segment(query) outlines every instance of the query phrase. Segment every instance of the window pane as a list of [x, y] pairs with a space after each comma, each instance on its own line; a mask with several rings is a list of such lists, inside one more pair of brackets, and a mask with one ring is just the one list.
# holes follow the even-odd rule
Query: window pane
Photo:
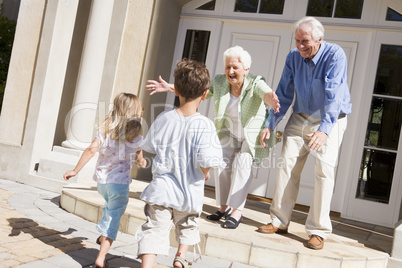
[[260, 11], [259, 11], [260, 13], [279, 14], [283, 14], [284, 2], [284, 0], [262, 0], [261, 2]]
[[396, 153], [384, 152], [368, 149], [364, 149], [362, 161], [360, 170], [359, 179], [356, 195], [357, 198], [379, 202], [384, 203], [389, 203], [389, 200], [396, 157]]
[[308, 5], [307, 12], [307, 16], [324, 17], [332, 17], [332, 12], [333, 8], [334, 0], [309, 0]]
[[387, 9], [386, 20], [389, 21], [402, 21], [402, 14], [401, 14], [390, 8]]
[[376, 81], [374, 91], [374, 93], [378, 94], [396, 96], [402, 97], [402, 46], [386, 45], [382, 45], [381, 49], [376, 77]]
[[210, 1], [204, 4], [197, 8], [197, 10], [215, 10], [215, 6], [216, 0], [211, 0], [213, 1]]
[[[187, 30], [186, 35], [182, 58], [185, 58], [194, 60], [205, 63], [207, 55], [209, 41], [210, 35], [210, 31], [194, 30]], [[179, 107], [179, 99], [180, 98], [176, 97], [174, 103], [174, 107]]]
[[236, 0], [234, 12], [243, 12], [256, 13], [257, 11], [258, 4], [258, 0]]
[[361, 17], [363, 5], [363, 0], [337, 0], [335, 12], [335, 17], [338, 18], [360, 19]]
[[207, 54], [209, 39], [210, 35], [210, 31], [194, 30], [187, 30], [182, 58], [185, 58], [194, 60], [205, 63], [206, 58]]
[[401, 107], [402, 101], [385, 99], [386, 98], [373, 97], [366, 134], [365, 145], [368, 146], [382, 148], [386, 149], [397, 150], [398, 148], [399, 137], [400, 133], [402, 116], [401, 115], [402, 112]]

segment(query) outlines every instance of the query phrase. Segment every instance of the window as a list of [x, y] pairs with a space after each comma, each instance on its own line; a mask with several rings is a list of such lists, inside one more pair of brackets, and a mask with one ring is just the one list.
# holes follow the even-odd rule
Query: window
[[210, 1], [202, 5], [195, 9], [200, 10], [208, 10], [206, 11], [211, 10], [209, 11], [215, 10], [215, 6], [216, 0], [211, 0], [213, 1]]
[[267, 14], [283, 14], [284, 4], [285, 0], [236, 0], [235, 5], [234, 11], [237, 12], [260, 13]]
[[194, 30], [187, 30], [186, 35], [182, 58], [186, 58], [194, 60], [205, 63], [207, 54], [208, 46], [210, 35], [210, 31]]
[[361, 19], [363, 4], [364, 0], [309, 0], [308, 5], [307, 12], [306, 16], [325, 17], [343, 18], [350, 19]]
[[390, 8], [388, 8], [387, 11], [386, 17], [386, 21], [402, 21], [402, 14], [401, 14], [394, 10]]
[[402, 68], [400, 64], [402, 57], [402, 46], [388, 45], [382, 45], [381, 48], [372, 100], [368, 122], [359, 176], [359, 182], [356, 194], [356, 198], [374, 201], [388, 204], [389, 203], [398, 148], [401, 131], [402, 113]]
[[[194, 30], [188, 29], [186, 33], [185, 41], [183, 51], [182, 58], [185, 58], [205, 63], [206, 61], [207, 54], [209, 41], [211, 32], [202, 30]], [[180, 103], [178, 97], [175, 97], [174, 106], [178, 108]]]

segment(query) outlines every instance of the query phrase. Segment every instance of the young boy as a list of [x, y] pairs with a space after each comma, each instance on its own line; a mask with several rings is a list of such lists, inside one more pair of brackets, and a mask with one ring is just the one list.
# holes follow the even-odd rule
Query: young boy
[[179, 97], [180, 105], [178, 109], [161, 113], [154, 122], [141, 146], [142, 149], [156, 155], [153, 161], [153, 179], [140, 196], [146, 203], [144, 210], [148, 221], [140, 226], [137, 235], [139, 243], [138, 248], [138, 255], [142, 260], [142, 267], [153, 267], [157, 254], [168, 255], [169, 247], [169, 234], [173, 223], [175, 225], [176, 235], [179, 245], [173, 265], [175, 267], [189, 267], [185, 258], [189, 246], [198, 244], [200, 240], [198, 219], [202, 211], [204, 192], [204, 182], [209, 179], [209, 168], [222, 165], [222, 151], [215, 127], [211, 120], [197, 112], [197, 108], [207, 95], [210, 84], [210, 78], [209, 73], [204, 64], [190, 60], [183, 60], [178, 63], [174, 73], [175, 94]]

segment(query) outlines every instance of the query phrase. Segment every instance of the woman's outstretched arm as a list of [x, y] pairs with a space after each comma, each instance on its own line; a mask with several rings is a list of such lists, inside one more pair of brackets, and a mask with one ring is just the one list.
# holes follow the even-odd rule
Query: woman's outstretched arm
[[161, 92], [169, 92], [174, 93], [174, 84], [170, 84], [165, 81], [160, 75], [159, 77], [159, 82], [155, 80], [147, 80], [148, 84], [147, 86], [146, 84], [146, 90], [151, 90], [150, 96], [151, 95]]

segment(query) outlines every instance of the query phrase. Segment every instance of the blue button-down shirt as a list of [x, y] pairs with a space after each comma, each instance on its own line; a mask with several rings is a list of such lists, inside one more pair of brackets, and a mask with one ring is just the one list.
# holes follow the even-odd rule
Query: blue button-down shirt
[[323, 41], [317, 54], [310, 60], [303, 58], [296, 48], [288, 54], [280, 82], [276, 91], [281, 105], [280, 112], [276, 114], [271, 110], [264, 126], [274, 129], [286, 113], [295, 98], [293, 112], [298, 113], [304, 113], [313, 117], [322, 119], [318, 130], [323, 132], [329, 135], [340, 114], [350, 114], [352, 106], [350, 102], [350, 94], [347, 82], [347, 61], [346, 56], [342, 48], [337, 45]]

